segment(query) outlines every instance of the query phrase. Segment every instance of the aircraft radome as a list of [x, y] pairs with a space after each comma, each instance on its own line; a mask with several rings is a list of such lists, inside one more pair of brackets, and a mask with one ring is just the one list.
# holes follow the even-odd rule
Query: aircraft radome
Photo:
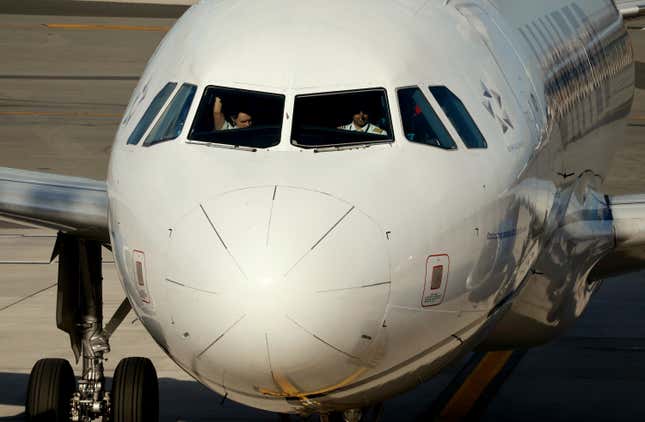
[[[107, 415], [114, 421], [149, 421], [158, 419], [157, 377], [149, 359], [126, 358], [117, 367], [111, 392], [106, 391], [103, 364], [111, 334], [131, 307], [152, 337], [175, 362], [198, 381], [231, 400], [279, 413], [366, 420], [383, 401], [417, 386], [472, 350], [516, 349], [540, 345], [558, 336], [580, 316], [601, 279], [645, 267], [645, 196], [607, 197], [602, 182], [624, 131], [634, 92], [635, 69], [631, 42], [621, 15], [639, 14], [644, 2], [628, 2], [619, 10], [611, 0], [482, 0], [478, 1], [372, 0], [305, 2], [293, 0], [202, 1], [191, 7], [169, 32], [147, 65], [116, 134], [106, 182], [10, 169], [0, 169], [0, 213], [59, 230], [54, 254], [59, 257], [57, 326], [70, 334], [75, 355], [84, 365], [77, 381], [68, 361], [47, 359], [37, 362], [30, 377], [26, 413], [32, 420], [49, 411], [59, 420], [84, 421]], [[126, 298], [109, 325], [103, 325], [101, 302], [101, 247], [112, 249]]]

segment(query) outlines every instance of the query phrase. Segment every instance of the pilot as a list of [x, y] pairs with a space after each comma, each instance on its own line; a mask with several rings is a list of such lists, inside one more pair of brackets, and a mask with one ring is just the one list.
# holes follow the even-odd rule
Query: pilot
[[230, 122], [226, 117], [222, 111], [222, 101], [220, 97], [216, 97], [213, 108], [214, 130], [226, 130], [248, 128], [252, 126], [252, 116], [245, 112], [240, 111], [234, 113], [229, 116]]
[[338, 127], [338, 129], [342, 130], [362, 132], [372, 134], [387, 136], [387, 132], [379, 127], [369, 122], [369, 113], [365, 107], [359, 107], [356, 114], [354, 114], [352, 122], [342, 126]]

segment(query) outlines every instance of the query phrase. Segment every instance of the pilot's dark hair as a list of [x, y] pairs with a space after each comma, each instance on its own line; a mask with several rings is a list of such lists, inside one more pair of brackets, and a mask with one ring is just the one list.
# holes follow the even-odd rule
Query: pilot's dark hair
[[369, 115], [371, 115], [374, 110], [374, 107], [368, 102], [363, 99], [361, 99], [361, 100], [353, 102], [350, 106], [350, 107], [352, 114], [356, 114], [361, 111]]
[[253, 111], [251, 106], [246, 99], [236, 98], [228, 99], [229, 103], [224, 105], [225, 109], [224, 114], [233, 120], [237, 118], [240, 112], [246, 113], [251, 116], [253, 115]]

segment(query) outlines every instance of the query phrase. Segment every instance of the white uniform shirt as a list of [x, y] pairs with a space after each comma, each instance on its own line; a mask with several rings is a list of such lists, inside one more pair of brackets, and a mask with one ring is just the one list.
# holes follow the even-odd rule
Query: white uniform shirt
[[367, 124], [361, 128], [355, 126], [353, 122], [350, 122], [349, 124], [339, 127], [339, 129], [344, 130], [350, 131], [363, 132], [372, 134], [388, 136], [387, 132], [377, 126], [370, 123]]
[[226, 120], [225, 121], [221, 129], [218, 130], [226, 130], [237, 129], [237, 127], [233, 125]]

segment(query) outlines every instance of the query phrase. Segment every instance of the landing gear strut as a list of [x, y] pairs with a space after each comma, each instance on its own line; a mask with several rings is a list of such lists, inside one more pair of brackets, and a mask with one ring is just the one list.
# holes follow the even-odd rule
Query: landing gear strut
[[109, 338], [127, 315], [131, 308], [126, 298], [107, 325], [103, 328], [102, 297], [102, 243], [59, 233], [52, 257], [59, 257], [57, 309], [56, 318], [58, 328], [70, 334], [71, 346], [77, 361], [82, 357], [82, 373], [77, 384], [70, 363], [61, 359], [45, 359], [36, 363], [30, 376], [26, 405], [27, 421], [74, 421], [89, 422], [97, 419], [121, 422], [158, 421], [158, 382], [156, 373], [151, 361], [145, 358], [128, 358], [121, 361], [117, 367], [113, 381], [112, 395], [106, 389], [104, 370], [104, 355], [110, 351]]

